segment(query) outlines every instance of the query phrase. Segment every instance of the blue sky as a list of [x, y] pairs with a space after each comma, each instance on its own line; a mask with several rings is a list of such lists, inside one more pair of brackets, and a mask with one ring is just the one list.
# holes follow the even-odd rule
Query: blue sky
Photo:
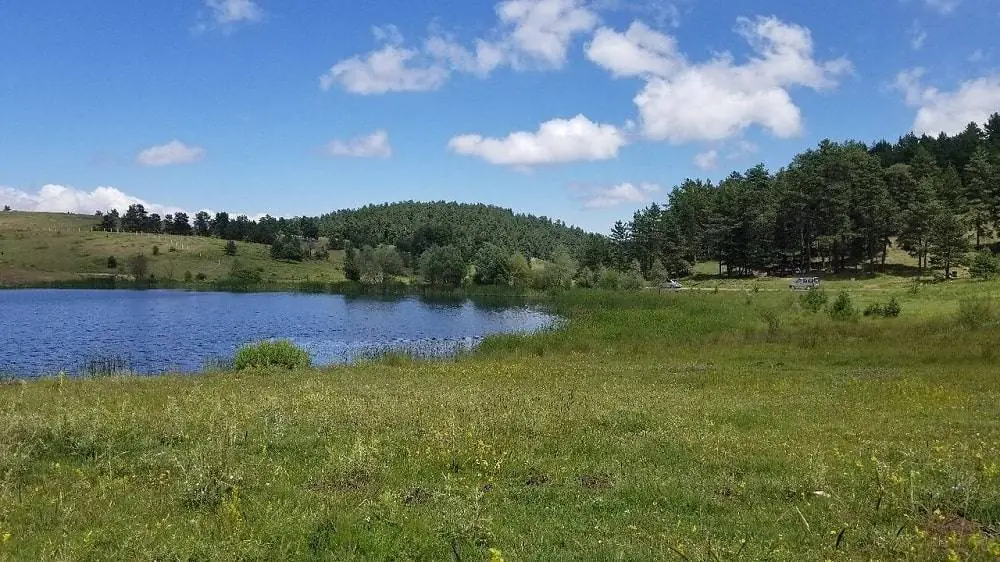
[[27, 210], [84, 211], [142, 200], [155, 210], [222, 210], [290, 216], [387, 201], [440, 199], [490, 203], [557, 218], [597, 232], [665, 194], [685, 177], [719, 178], [762, 161], [774, 170], [823, 138], [893, 139], [908, 131], [953, 132], [1000, 109], [1000, 3], [995, 0], [904, 0], [824, 2], [675, 0], [519, 0], [468, 2], [209, 0], [158, 2], [11, 0], [0, 5], [0, 203]]

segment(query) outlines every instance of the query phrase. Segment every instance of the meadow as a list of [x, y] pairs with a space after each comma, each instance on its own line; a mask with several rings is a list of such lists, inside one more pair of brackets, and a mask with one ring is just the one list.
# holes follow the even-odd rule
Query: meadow
[[491, 337], [476, 352], [449, 360], [415, 361], [398, 354], [342, 368], [266, 369], [151, 378], [51, 379], [0, 385], [0, 559], [136, 559], [719, 560], [996, 559], [1000, 554], [1000, 324], [999, 284], [967, 281], [924, 285], [886, 281], [880, 291], [861, 291], [845, 280], [858, 310], [895, 296], [902, 307], [898, 319], [850, 315], [842, 321], [805, 309], [799, 296], [786, 291], [748, 290], [627, 293], [575, 291], [552, 297], [549, 305], [569, 320], [564, 328], [534, 335]]
[[[225, 241], [214, 238], [133, 233], [113, 233], [91, 231], [97, 220], [94, 216], [48, 213], [3, 212], [0, 216], [0, 286], [40, 286], [72, 282], [84, 285], [116, 277], [127, 280], [130, 276], [126, 261], [129, 256], [142, 254], [149, 258], [149, 273], [159, 280], [182, 282], [190, 272], [190, 287], [226, 279], [237, 261], [244, 268], [258, 272], [265, 284], [288, 285], [306, 282], [334, 283], [343, 281], [342, 252], [331, 252], [329, 260], [282, 261], [271, 259], [268, 245], [237, 242], [237, 256], [226, 256]], [[113, 255], [116, 259], [116, 267], [108, 268], [108, 259]]]

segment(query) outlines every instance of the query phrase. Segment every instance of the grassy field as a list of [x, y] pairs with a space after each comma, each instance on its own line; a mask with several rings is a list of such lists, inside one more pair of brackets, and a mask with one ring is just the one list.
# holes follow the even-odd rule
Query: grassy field
[[355, 366], [286, 372], [268, 371], [138, 379], [48, 380], [0, 387], [0, 559], [113, 559], [740, 560], [997, 559], [1000, 555], [1000, 309], [994, 301], [1000, 285], [964, 281], [913, 288], [905, 284], [856, 294], [856, 306], [895, 295], [904, 307], [900, 318], [833, 321], [827, 314], [806, 312], [790, 292], [689, 291], [666, 294], [567, 293], [551, 304], [569, 319], [568, 327], [541, 335], [493, 337], [471, 356], [423, 364], [396, 358]]
[[[227, 277], [235, 260], [261, 273], [265, 282], [279, 284], [306, 281], [337, 282], [343, 280], [341, 252], [334, 252], [328, 261], [309, 260], [299, 263], [278, 261], [270, 258], [269, 246], [239, 242], [237, 257], [226, 256], [224, 250], [225, 242], [219, 239], [183, 236], [94, 232], [90, 229], [96, 222], [95, 217], [69, 214], [0, 212], [0, 286], [83, 280], [128, 275], [126, 260], [128, 256], [141, 253], [150, 258], [150, 272], [158, 279], [183, 280], [187, 271], [195, 278], [201, 273], [210, 282]], [[107, 268], [109, 256], [116, 256], [118, 267], [114, 269]], [[159, 255], [153, 256], [154, 246], [159, 247]]]

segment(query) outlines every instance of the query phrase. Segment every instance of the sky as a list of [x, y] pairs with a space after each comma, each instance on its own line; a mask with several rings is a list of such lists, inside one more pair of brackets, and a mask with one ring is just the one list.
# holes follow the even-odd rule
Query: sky
[[0, 203], [21, 210], [91, 212], [141, 202], [154, 212], [210, 210], [273, 216], [317, 215], [337, 209], [400, 200], [482, 202], [555, 218], [599, 233], [651, 202], [664, 202], [671, 187], [689, 177], [714, 180], [762, 162], [774, 171], [822, 139], [893, 140], [908, 132], [954, 133], [1000, 109], [1000, 0], [850, 0], [830, 2], [679, 0], [366, 0], [172, 0], [168, 2], [122, 2], [118, 0], [6, 0], [0, 4]]

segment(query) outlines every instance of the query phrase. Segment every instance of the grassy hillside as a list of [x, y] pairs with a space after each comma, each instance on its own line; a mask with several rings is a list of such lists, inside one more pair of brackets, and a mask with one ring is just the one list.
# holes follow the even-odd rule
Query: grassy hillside
[[962, 282], [854, 294], [857, 307], [895, 295], [904, 306], [900, 318], [841, 322], [802, 310], [796, 295], [785, 292], [568, 293], [553, 304], [571, 320], [565, 330], [535, 336], [493, 338], [470, 357], [427, 364], [396, 360], [334, 369], [232, 373], [146, 379], [48, 380], [0, 388], [0, 559], [182, 559], [683, 560], [995, 560], [1000, 554], [1000, 429], [995, 416], [1000, 397], [1000, 312], [995, 305], [1000, 284]]
[[[282, 262], [270, 259], [268, 246], [239, 242], [237, 257], [224, 255], [225, 242], [219, 239], [183, 236], [95, 232], [90, 230], [97, 220], [91, 216], [47, 213], [0, 212], [0, 285], [36, 284], [57, 281], [69, 281], [118, 275], [127, 276], [126, 257], [140, 252], [150, 258], [150, 272], [159, 279], [183, 279], [187, 271], [195, 277], [201, 273], [210, 281], [227, 277], [235, 259], [245, 266], [261, 271], [265, 282], [288, 283], [306, 280], [332, 282], [343, 280], [341, 253], [332, 253], [329, 261]], [[118, 264], [117, 270], [107, 268], [108, 256], [116, 256]], [[154, 246], [159, 246], [159, 255], [153, 256]]]

